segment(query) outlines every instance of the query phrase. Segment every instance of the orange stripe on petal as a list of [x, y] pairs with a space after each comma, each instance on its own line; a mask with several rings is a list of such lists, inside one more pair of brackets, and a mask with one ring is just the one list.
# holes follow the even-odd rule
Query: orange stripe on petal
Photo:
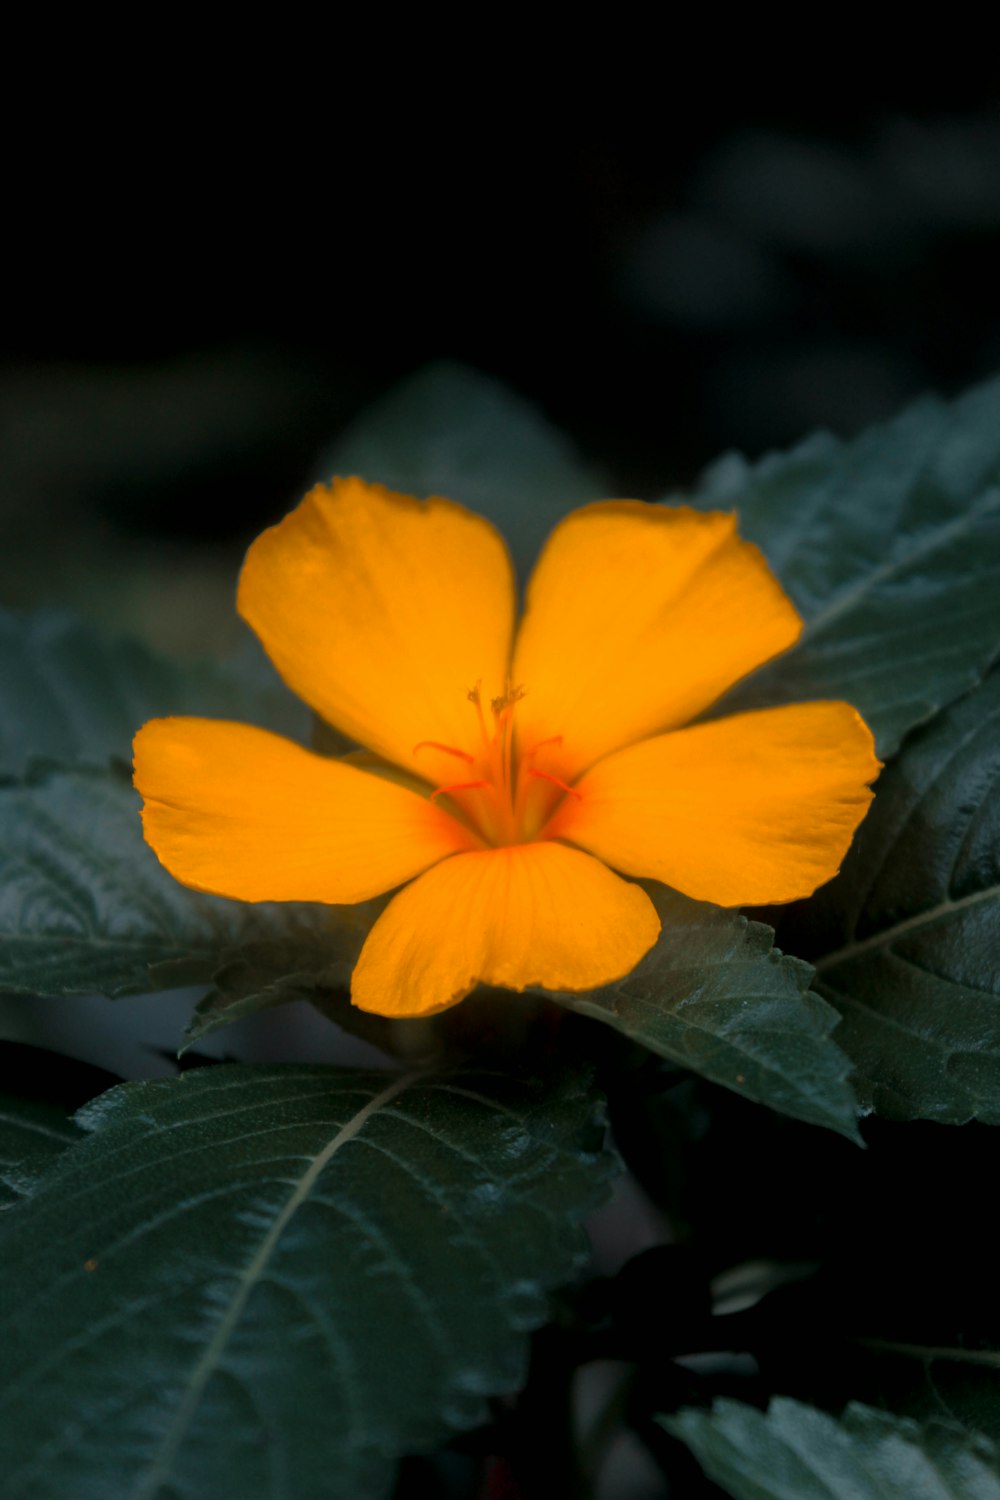
[[657, 879], [693, 897], [727, 906], [783, 902], [807, 896], [837, 871], [872, 797], [867, 785], [880, 771], [870, 731], [852, 706], [838, 702], [815, 702], [738, 715], [657, 737], [611, 755], [590, 770], [577, 785], [582, 800], [564, 803], [551, 830], [628, 874]]
[[513, 678], [527, 690], [517, 715], [522, 745], [561, 734], [560, 774], [569, 781], [604, 755], [656, 733], [688, 722], [743, 676], [792, 644], [800, 634], [801, 620], [756, 547], [738, 538], [734, 515], [624, 501], [597, 503], [572, 512], [552, 533], [529, 584], [525, 616], [516, 643]]
[[502, 692], [507, 677], [514, 616], [514, 576], [503, 539], [487, 520], [445, 499], [420, 501], [356, 479], [342, 479], [315, 488], [280, 524], [264, 532], [250, 547], [240, 579], [237, 608], [256, 632], [286, 683], [331, 723], [368, 748], [434, 782], [441, 781], [424, 746], [433, 740], [462, 752], [474, 752], [475, 722], [466, 695], [480, 679], [487, 695]]
[[151, 720], [134, 740], [135, 785], [144, 799], [143, 822], [145, 837], [167, 869], [186, 886], [248, 901], [359, 902], [396, 886], [470, 843], [457, 823], [423, 797], [391, 781], [336, 760], [321, 757], [267, 731], [243, 725], [192, 718]]
[[533, 984], [562, 991], [586, 991], [627, 974], [656, 941], [660, 924], [647, 894], [586, 854], [552, 843], [536, 843], [458, 855], [427, 872], [393, 899], [370, 932], [352, 978], [352, 999], [359, 1008], [388, 1016], [426, 1016], [457, 1003], [480, 982], [520, 991]]

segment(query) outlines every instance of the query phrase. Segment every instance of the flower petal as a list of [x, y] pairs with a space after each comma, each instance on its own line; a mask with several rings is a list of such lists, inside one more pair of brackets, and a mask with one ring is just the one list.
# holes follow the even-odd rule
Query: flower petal
[[757, 548], [737, 536], [735, 515], [625, 501], [597, 503], [575, 511], [554, 529], [528, 587], [525, 616], [516, 642], [513, 677], [527, 692], [518, 714], [522, 745], [559, 735], [563, 738], [560, 776], [569, 780], [607, 753], [690, 720], [747, 673], [794, 643], [802, 622]]
[[578, 785], [580, 800], [566, 798], [549, 833], [567, 839], [630, 875], [655, 878], [693, 897], [727, 906], [783, 902], [807, 896], [836, 872], [873, 794], [866, 787], [879, 771], [871, 731], [851, 705], [838, 702], [816, 702], [736, 715], [651, 739], [614, 754], [593, 767]]
[[457, 1003], [480, 982], [521, 991], [531, 984], [564, 991], [584, 991], [626, 975], [656, 941], [660, 923], [646, 894], [585, 854], [553, 843], [534, 843], [459, 855], [438, 865], [393, 898], [370, 932], [352, 978], [352, 1001], [362, 1009], [390, 1016], [428, 1015]]
[[435, 741], [466, 749], [477, 725], [466, 695], [481, 678], [487, 699], [503, 692], [509, 665], [515, 602], [513, 571], [503, 539], [488, 521], [444, 499], [421, 501], [351, 478], [316, 487], [282, 522], [264, 532], [250, 547], [240, 578], [237, 607], [256, 633], [287, 684], [331, 723], [368, 748], [433, 780], [454, 779], [455, 761], [445, 762], [445, 775], [413, 748], [421, 741]]
[[239, 724], [192, 718], [167, 718], [148, 722], [134, 738], [135, 783], [145, 802], [142, 814], [145, 837], [162, 863], [183, 885], [248, 901], [309, 901], [355, 903], [392, 888], [470, 843], [458, 824], [429, 800], [380, 777], [312, 753], [270, 732]]

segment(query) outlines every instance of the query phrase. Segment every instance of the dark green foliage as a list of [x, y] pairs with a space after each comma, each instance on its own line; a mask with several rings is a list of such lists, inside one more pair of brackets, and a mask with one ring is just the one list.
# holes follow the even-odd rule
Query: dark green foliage
[[302, 740], [309, 735], [309, 716], [303, 705], [285, 690], [260, 652], [249, 645], [243, 656], [228, 665], [206, 662], [183, 666], [162, 659], [137, 642], [110, 640], [69, 616], [48, 611], [30, 616], [0, 610], [0, 781], [21, 778], [38, 763], [106, 768], [113, 759], [130, 766], [132, 736], [147, 719], [170, 714], [188, 714], [260, 724]]
[[31, 1196], [4, 1215], [0, 1247], [6, 1271], [0, 1302], [0, 1444], [5, 1496], [142, 1497], [278, 1497], [317, 1500], [382, 1494], [396, 1454], [429, 1445], [486, 1419], [486, 1397], [515, 1388], [523, 1378], [528, 1332], [546, 1317], [546, 1291], [578, 1271], [586, 1249], [577, 1220], [605, 1199], [612, 1160], [600, 1151], [599, 1101], [578, 1074], [531, 1080], [480, 1071], [432, 1076], [366, 1073], [317, 1067], [238, 1067], [200, 1069], [168, 1082], [126, 1085], [103, 1096], [80, 1117], [91, 1136], [64, 1155]]
[[663, 1424], [691, 1447], [706, 1470], [736, 1500], [893, 1500], [1000, 1500], [1000, 1454], [991, 1442], [960, 1427], [937, 1422], [921, 1424], [857, 1404], [849, 1406], [840, 1420], [791, 1400], [776, 1399], [766, 1414], [731, 1400], [719, 1400], [710, 1413], [689, 1409]]
[[950, 404], [928, 399], [847, 444], [821, 434], [785, 455], [772, 455], [752, 466], [737, 458], [721, 461], [706, 477], [698, 501], [705, 507], [736, 507], [743, 533], [759, 544], [806, 621], [800, 645], [727, 696], [720, 711], [823, 698], [844, 698], [858, 708], [876, 733], [880, 755], [892, 754], [905, 734], [976, 683], [1000, 652], [1000, 381], [994, 380]]
[[327, 913], [307, 907], [256, 906], [190, 892], [168, 876], [142, 838], [138, 797], [122, 777], [93, 773], [54, 772], [31, 784], [0, 788], [0, 989], [52, 995], [98, 992], [117, 996], [210, 979], [218, 967], [247, 943], [276, 933], [285, 938], [299, 931], [308, 943], [329, 919]]
[[356, 1020], [360, 1024], [385, 1025], [380, 1019], [352, 1009], [349, 1000], [350, 977], [364, 941], [384, 901], [376, 900], [349, 907], [312, 911], [306, 907], [265, 908], [259, 935], [232, 951], [212, 974], [214, 989], [196, 1005], [184, 1037], [184, 1051], [206, 1036], [244, 1017], [297, 1000], [307, 999], [336, 1019]]
[[0, 1091], [0, 1209], [7, 1207], [21, 1196], [33, 1179], [33, 1174], [59, 1153], [80, 1138], [81, 1131], [58, 1107], [34, 1100], [28, 1100]]
[[791, 914], [781, 926], [782, 940], [816, 962], [818, 988], [844, 1015], [837, 1038], [853, 1058], [865, 1099], [884, 1114], [961, 1123], [974, 1117], [1000, 1124], [1000, 671], [911, 738], [879, 780], [875, 802], [837, 879]]
[[735, 913], [699, 903], [662, 888], [649, 887], [664, 929], [657, 944], [631, 974], [614, 984], [585, 995], [553, 995], [568, 1008], [610, 1024], [658, 1054], [761, 1103], [807, 1121], [823, 1124], [856, 1140], [856, 1102], [846, 1079], [851, 1065], [830, 1035], [837, 1021], [834, 1011], [808, 989], [812, 972], [809, 965], [774, 950], [772, 929]]

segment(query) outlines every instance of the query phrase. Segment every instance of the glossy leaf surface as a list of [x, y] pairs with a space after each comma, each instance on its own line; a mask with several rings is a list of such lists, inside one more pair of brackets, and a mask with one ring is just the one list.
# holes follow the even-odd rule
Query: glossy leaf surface
[[876, 734], [880, 755], [892, 754], [906, 733], [977, 683], [1000, 651], [1000, 380], [973, 389], [953, 403], [928, 399], [846, 444], [822, 433], [786, 454], [772, 455], [751, 466], [738, 457], [720, 461], [707, 475], [697, 498], [702, 507], [736, 507], [742, 533], [759, 544], [807, 623], [798, 647], [749, 679], [723, 702], [721, 711], [822, 698], [846, 699], [859, 709]]
[[528, 1331], [546, 1318], [547, 1290], [573, 1277], [586, 1255], [578, 1220], [606, 1197], [611, 1161], [600, 1149], [599, 1101], [584, 1081], [572, 1074], [536, 1081], [482, 1071], [429, 1076], [353, 1072], [304, 1066], [197, 1069], [169, 1082], [126, 1085], [101, 1097], [80, 1116], [91, 1137], [64, 1155], [33, 1195], [3, 1215], [0, 1368], [0, 1452], [9, 1500], [43, 1494], [97, 1500], [115, 1492], [133, 1500], [326, 1499], [383, 1494], [396, 1454], [434, 1444], [487, 1418], [487, 1397], [518, 1387], [524, 1374]]

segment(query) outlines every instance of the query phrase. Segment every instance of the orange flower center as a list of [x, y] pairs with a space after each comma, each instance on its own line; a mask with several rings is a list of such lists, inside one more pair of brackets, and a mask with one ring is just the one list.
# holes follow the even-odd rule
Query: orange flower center
[[509, 684], [503, 695], [490, 701], [488, 716], [483, 707], [478, 683], [467, 695], [476, 717], [479, 744], [475, 753], [434, 741], [420, 741], [414, 752], [429, 749], [454, 757], [462, 773], [435, 788], [431, 800], [445, 799], [450, 809], [488, 846], [522, 844], [544, 838], [558, 806], [567, 796], [579, 799], [580, 794], [558, 775], [558, 752], [563, 742], [561, 735], [550, 736], [532, 745], [521, 745], [515, 726], [516, 706], [525, 695], [525, 688]]

